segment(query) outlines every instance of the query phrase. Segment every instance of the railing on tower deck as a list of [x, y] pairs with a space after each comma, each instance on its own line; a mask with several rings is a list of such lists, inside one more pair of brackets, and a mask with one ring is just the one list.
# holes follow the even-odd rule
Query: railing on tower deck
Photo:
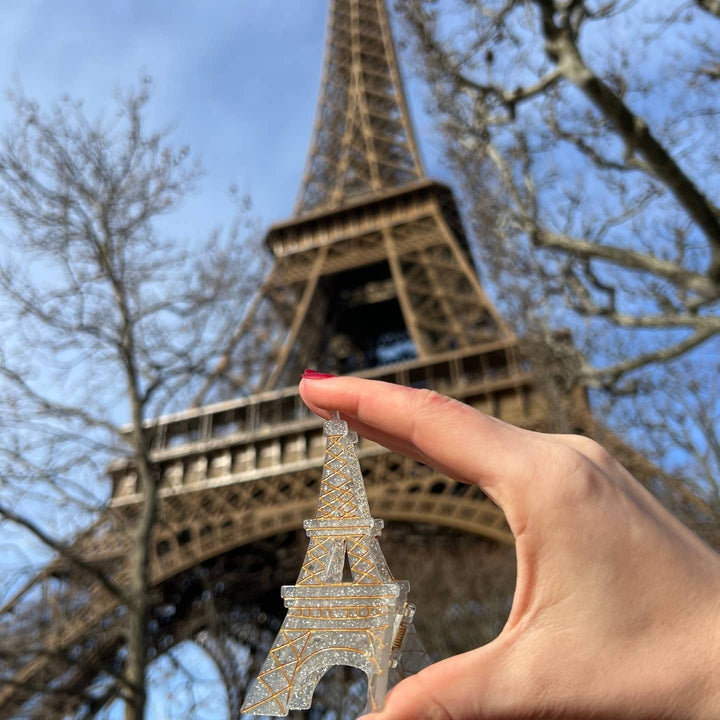
[[[210, 484], [253, 480], [279, 471], [288, 472], [302, 468], [303, 463], [316, 462], [324, 453], [325, 443], [318, 418], [307, 409], [300, 398], [296, 386], [198, 408], [162, 417], [148, 424], [147, 431], [151, 434], [152, 458], [161, 472], [161, 495], [200, 489]], [[542, 410], [537, 401], [532, 399], [532, 377], [518, 356], [516, 341], [508, 340], [488, 343], [478, 347], [439, 354], [424, 360], [413, 360], [358, 372], [357, 376], [376, 379], [417, 388], [428, 388], [460, 399], [487, 413], [515, 422], [530, 421]], [[139, 500], [135, 474], [130, 460], [118, 460], [108, 468], [113, 481], [113, 502], [122, 504]], [[380, 449], [373, 444], [360, 441], [359, 453], [376, 452]]]
[[337, 208], [309, 213], [298, 218], [274, 224], [270, 228], [265, 240], [266, 245], [276, 257], [280, 258], [349, 238], [353, 238], [398, 224], [402, 224], [423, 218], [432, 217], [439, 209], [453, 231], [464, 251], [470, 253], [469, 244], [452, 191], [447, 185], [434, 180], [423, 179], [350, 201]]

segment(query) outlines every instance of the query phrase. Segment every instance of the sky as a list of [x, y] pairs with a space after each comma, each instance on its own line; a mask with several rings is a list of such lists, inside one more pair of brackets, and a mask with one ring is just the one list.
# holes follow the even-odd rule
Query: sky
[[[154, 127], [172, 126], [177, 144], [187, 144], [206, 170], [197, 190], [176, 214], [164, 221], [167, 231], [191, 239], [194, 234], [202, 236], [218, 225], [229, 222], [232, 210], [227, 191], [232, 183], [253, 199], [253, 214], [263, 226], [286, 219], [291, 214], [310, 142], [313, 119], [320, 81], [327, 0], [177, 0], [173, 2], [144, 2], [140, 0], [0, 0], [0, 89], [4, 90], [0, 110], [0, 127], [5, 126], [12, 114], [4, 92], [20, 84], [27, 95], [47, 107], [64, 93], [82, 101], [91, 118], [104, 109], [112, 110], [115, 89], [133, 86], [144, 72], [155, 80], [149, 120]], [[423, 113], [422, 85], [405, 74], [413, 114], [419, 129], [426, 163], [433, 175], [443, 175], [428, 119]]]

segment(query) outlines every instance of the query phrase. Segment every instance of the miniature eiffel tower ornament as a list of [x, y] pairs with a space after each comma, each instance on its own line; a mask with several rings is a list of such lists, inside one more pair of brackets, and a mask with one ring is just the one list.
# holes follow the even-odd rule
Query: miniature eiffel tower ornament
[[[327, 443], [316, 518], [303, 522], [310, 543], [296, 585], [283, 587], [281, 592], [288, 612], [259, 675], [247, 694], [242, 712], [256, 715], [285, 716], [291, 710], [309, 709], [316, 685], [327, 670], [334, 665], [349, 665], [364, 671], [368, 679], [367, 712], [381, 710], [388, 687], [400, 679], [419, 670], [429, 662], [412, 625], [415, 608], [406, 602], [410, 583], [392, 578], [378, 541], [384, 523], [371, 517], [363, 480], [355, 449], [357, 437], [336, 412], [324, 426]], [[352, 579], [343, 579], [346, 562]]]

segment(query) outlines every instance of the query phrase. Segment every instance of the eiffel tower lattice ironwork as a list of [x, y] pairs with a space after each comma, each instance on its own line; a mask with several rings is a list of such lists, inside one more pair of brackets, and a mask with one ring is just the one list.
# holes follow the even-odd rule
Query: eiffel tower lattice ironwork
[[357, 2], [353, 0], [334, 0], [330, 13], [322, 90], [316, 117], [315, 133], [296, 207], [296, 215], [320, 208], [338, 207], [354, 196], [376, 193], [421, 179], [424, 174], [402, 87], [384, 0]]
[[[184, 640], [201, 637], [228, 684], [231, 717], [241, 717], [239, 684], [246, 681], [233, 659], [238, 641], [252, 648], [253, 657], [266, 655], [265, 635], [245, 635], [241, 620], [259, 604], [274, 602], [279, 585], [295, 578], [296, 534], [314, 510], [317, 493], [316, 468], [323, 456], [325, 443], [318, 422], [298, 399], [297, 380], [304, 366], [439, 390], [507, 421], [540, 428], [547, 408], [518, 355], [517, 341], [482, 290], [451, 189], [425, 177], [406, 105], [384, 0], [331, 0], [322, 88], [313, 141], [294, 217], [270, 228], [265, 241], [275, 263], [238, 329], [240, 355], [227, 357], [225, 365], [244, 369], [223, 391], [242, 390], [246, 395], [164, 417], [148, 424], [154, 463], [161, 478], [159, 518], [153, 541], [151, 573], [156, 599], [149, 631], [154, 652], [161, 654]], [[107, 591], [57, 560], [0, 608], [0, 634], [6, 643], [28, 648], [19, 665], [9, 665], [0, 652], [0, 676], [13, 680], [0, 685], [0, 717], [65, 717], [97, 702], [84, 690], [115, 675], [122, 661], [123, 609]], [[460, 486], [431, 469], [361, 439], [357, 449], [373, 511], [387, 520], [438, 524], [508, 543], [513, 541], [500, 510], [476, 487]], [[124, 527], [133, 522], [141, 498], [131, 462], [119, 460], [109, 469], [114, 489], [107, 515], [75, 540], [74, 551], [106, 565], [118, 585], [123, 583], [129, 547]], [[204, 609], [208, 593], [215, 598], [212, 617]], [[218, 387], [219, 375], [208, 380], [208, 388]]]

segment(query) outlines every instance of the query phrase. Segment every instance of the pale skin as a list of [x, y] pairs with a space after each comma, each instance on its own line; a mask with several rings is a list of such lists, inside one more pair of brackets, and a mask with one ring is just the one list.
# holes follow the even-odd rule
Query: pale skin
[[322, 418], [337, 410], [360, 435], [429, 465], [461, 482], [479, 485], [504, 510], [516, 541], [517, 581], [511, 614], [500, 636], [487, 645], [443, 661], [400, 683], [387, 699], [384, 711], [365, 720], [511, 720], [523, 718], [696, 719], [720, 719], [720, 557], [670, 514], [629, 473], [598, 444], [582, 436], [542, 434], [514, 427], [436, 393], [356, 378], [303, 379], [299, 389], [304, 402]]

